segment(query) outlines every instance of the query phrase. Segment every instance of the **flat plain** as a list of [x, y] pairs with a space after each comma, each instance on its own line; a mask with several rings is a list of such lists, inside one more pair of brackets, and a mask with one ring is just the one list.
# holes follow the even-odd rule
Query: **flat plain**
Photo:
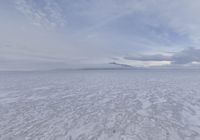
[[0, 139], [3, 140], [200, 140], [200, 71], [196, 70], [73, 70], [64, 71], [30, 72], [0, 72]]

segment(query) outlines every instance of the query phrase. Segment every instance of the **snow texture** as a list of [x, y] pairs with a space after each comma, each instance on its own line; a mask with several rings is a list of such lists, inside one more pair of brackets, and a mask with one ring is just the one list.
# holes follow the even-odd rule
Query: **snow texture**
[[200, 140], [200, 71], [186, 70], [106, 70], [78, 70], [76, 71], [33, 72], [0, 72], [0, 139], [3, 140]]

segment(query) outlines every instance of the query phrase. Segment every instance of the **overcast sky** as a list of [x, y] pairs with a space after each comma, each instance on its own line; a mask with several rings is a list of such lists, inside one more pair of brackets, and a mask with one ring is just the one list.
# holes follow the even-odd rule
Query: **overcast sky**
[[135, 66], [173, 65], [186, 65], [199, 64], [200, 60], [200, 0], [107, 0], [0, 0], [0, 69], [20, 69], [32, 67], [37, 68], [43, 67], [50, 68], [56, 68], [87, 65], [94, 64], [101, 64], [113, 62], [128, 64]]

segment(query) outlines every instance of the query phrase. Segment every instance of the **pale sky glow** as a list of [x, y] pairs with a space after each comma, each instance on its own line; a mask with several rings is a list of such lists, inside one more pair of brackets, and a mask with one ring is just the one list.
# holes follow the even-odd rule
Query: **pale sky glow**
[[33, 67], [36, 69], [41, 67], [54, 68], [80, 67], [86, 64], [107, 64], [114, 61], [118, 63], [128, 64], [134, 66], [141, 66], [176, 65], [184, 65], [193, 64], [198, 65], [200, 61], [200, 20], [199, 16], [200, 10], [200, 1], [198, 0], [116, 0], [25, 0], [0, 0], [0, 69], [25, 69]]

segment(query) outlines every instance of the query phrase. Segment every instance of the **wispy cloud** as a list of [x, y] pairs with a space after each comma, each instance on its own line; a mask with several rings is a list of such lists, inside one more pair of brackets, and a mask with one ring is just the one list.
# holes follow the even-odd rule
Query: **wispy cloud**
[[23, 0], [15, 0], [16, 8], [22, 12], [25, 15], [32, 20], [32, 23], [37, 26], [50, 27], [58, 27], [63, 26], [65, 25], [67, 21], [64, 18], [62, 13], [62, 9], [60, 8], [58, 3], [56, 1], [50, 0], [35, 1]]

